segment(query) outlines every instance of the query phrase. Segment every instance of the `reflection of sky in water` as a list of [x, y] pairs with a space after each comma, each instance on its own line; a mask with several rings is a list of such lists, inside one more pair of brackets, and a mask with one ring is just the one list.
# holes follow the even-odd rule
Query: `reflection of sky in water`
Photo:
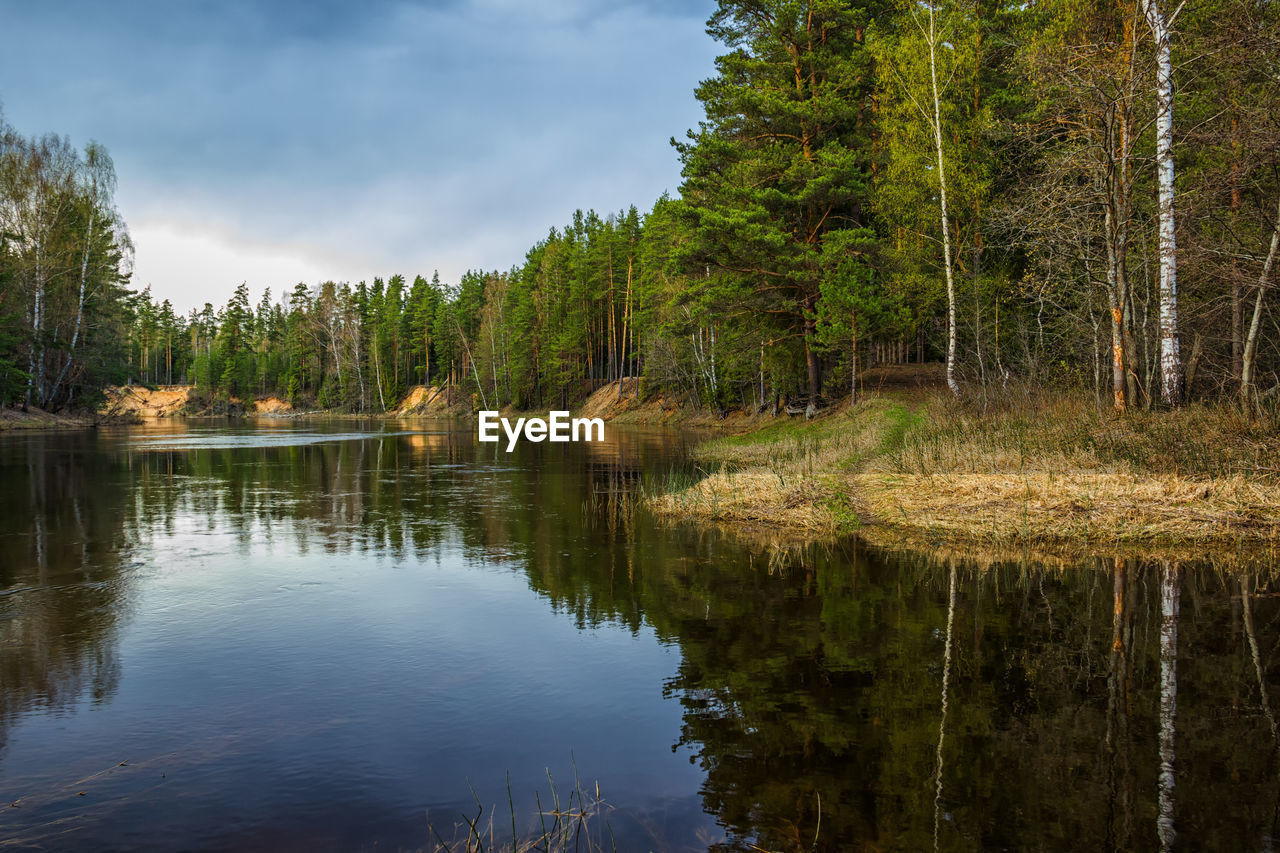
[[[1101, 557], [1052, 571], [1015, 560], [976, 567], [909, 553], [890, 556], [853, 540], [794, 549], [656, 521], [608, 498], [684, 462], [677, 434], [611, 429], [600, 445], [521, 444], [512, 454], [477, 445], [472, 424], [306, 422], [169, 424], [0, 438], [0, 848], [198, 850], [422, 849], [474, 809], [471, 785], [502, 831], [509, 788], [522, 819], [533, 819], [535, 791], [548, 803], [548, 767], [563, 797], [576, 771], [588, 788], [599, 780], [620, 849], [700, 850], [731, 834], [730, 849], [931, 850], [938, 825], [943, 849], [1154, 849], [1160, 664], [1175, 656], [1179, 684], [1174, 817], [1185, 849], [1257, 849], [1279, 796], [1267, 696], [1280, 695], [1280, 575], [1265, 570], [1253, 581], [1214, 565], [1187, 566], [1177, 648], [1159, 643], [1159, 579], [1170, 563]], [[943, 677], [948, 677], [947, 718], [941, 719]]]
[[[577, 567], [598, 558], [580, 519], [583, 489], [590, 488], [589, 454], [559, 451], [547, 478], [512, 455], [480, 453], [467, 423], [439, 429], [352, 429], [350, 425], [272, 423], [261, 427], [154, 424], [26, 442], [0, 441], [0, 475], [24, 478], [0, 503], [24, 519], [13, 534], [27, 550], [17, 577], [1, 588], [0, 620], [9, 659], [30, 662], [8, 719], [0, 719], [0, 798], [21, 803], [0, 821], [0, 848], [14, 839], [91, 849], [358, 849], [371, 846], [415, 849], [431, 843], [427, 817], [449, 838], [455, 821], [473, 808], [471, 786], [489, 807], [506, 802], [508, 777], [522, 823], [533, 814], [535, 791], [548, 798], [548, 769], [563, 797], [576, 771], [620, 808], [612, 823], [623, 839], [653, 825], [678, 837], [719, 836], [697, 793], [702, 773], [679, 749], [680, 705], [661, 690], [677, 671], [680, 650], [653, 632], [608, 619], [585, 624], [530, 585], [531, 536], [548, 537], [558, 560]], [[87, 572], [79, 542], [97, 535], [79, 521], [109, 516], [120, 541]], [[67, 648], [59, 665], [69, 681], [59, 686], [42, 649], [102, 622], [95, 639]], [[47, 519], [29, 497], [51, 488], [65, 491]]]

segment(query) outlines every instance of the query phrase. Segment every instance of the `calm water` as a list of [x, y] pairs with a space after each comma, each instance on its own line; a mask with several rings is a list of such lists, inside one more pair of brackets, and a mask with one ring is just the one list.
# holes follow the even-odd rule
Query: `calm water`
[[1277, 705], [1280, 700], [1280, 587], [1263, 568], [1243, 574], [1204, 564], [1093, 559], [1067, 571], [1014, 563], [988, 567], [874, 550], [856, 541], [783, 553], [711, 532], [661, 526], [616, 500], [646, 475], [662, 476], [685, 458], [680, 434], [612, 429], [603, 445], [523, 445], [513, 455], [475, 443], [470, 425], [281, 421], [239, 426], [176, 423], [94, 432], [0, 436], [0, 847], [21, 850], [430, 850], [434, 828], [450, 840], [462, 815], [497, 806], [496, 834], [509, 833], [508, 779], [520, 829], [530, 826], [540, 801], [598, 781], [620, 850], [1160, 849], [1271, 850], [1280, 814]]

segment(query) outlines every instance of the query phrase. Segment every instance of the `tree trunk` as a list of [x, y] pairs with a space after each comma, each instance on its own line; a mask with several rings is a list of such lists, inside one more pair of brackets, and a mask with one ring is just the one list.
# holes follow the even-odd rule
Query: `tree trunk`
[[809, 310], [807, 310], [804, 325], [804, 340], [807, 371], [809, 399], [809, 407], [811, 412], [816, 412], [817, 402], [820, 394], [821, 382], [820, 367], [817, 354], [811, 345], [816, 331], [816, 323], [812, 315], [811, 304]]
[[50, 397], [56, 397], [57, 392], [72, 363], [82, 325], [86, 291], [88, 261], [90, 252], [93, 228], [95, 219], [96, 209], [91, 209], [87, 231], [84, 251], [82, 257], [76, 318], [67, 356], [66, 362], [52, 386]]
[[949, 702], [949, 690], [952, 664], [954, 627], [957, 599], [957, 568], [953, 558], [949, 568], [949, 587], [946, 637], [945, 641], [941, 701], [941, 715], [938, 742], [936, 753], [934, 830], [934, 847], [936, 851], [939, 846], [939, 835], [942, 813], [944, 756], [943, 751]]
[[[1243, 366], [1243, 299], [1238, 268], [1238, 261], [1233, 255], [1231, 266], [1231, 332], [1232, 354], [1232, 377], [1238, 385], [1242, 378]], [[1239, 155], [1240, 147], [1238, 118], [1233, 116], [1231, 122], [1232, 161], [1231, 172], [1231, 199], [1230, 203], [1231, 219], [1234, 226], [1242, 205], [1242, 196], [1240, 186], [1240, 170]]]
[[937, 41], [934, 10], [930, 3], [928, 44], [933, 101], [933, 127], [940, 194], [939, 207], [944, 253], [944, 269], [947, 288], [948, 306], [948, 336], [946, 370], [947, 385], [953, 394], [959, 396], [960, 390], [955, 375], [957, 331], [954, 279], [953, 275], [945, 168], [943, 156], [943, 141], [940, 117], [940, 95], [936, 65]]
[[1182, 369], [1180, 359], [1178, 336], [1174, 191], [1173, 128], [1173, 84], [1169, 27], [1172, 22], [1166, 20], [1156, 0], [1143, 0], [1145, 16], [1156, 44], [1157, 56], [1157, 79], [1156, 94], [1158, 109], [1156, 124], [1160, 276], [1160, 367], [1162, 396], [1169, 405], [1179, 405], [1182, 401]]
[[[857, 403], [858, 358], [858, 332], [856, 311], [851, 311], [851, 386], [850, 407]], [[763, 360], [763, 348], [762, 350], [762, 362]]]
[[1180, 606], [1180, 566], [1175, 562], [1164, 564], [1161, 569], [1160, 678], [1160, 710], [1158, 798], [1157, 830], [1162, 852], [1171, 850], [1176, 837], [1174, 824], [1175, 754], [1175, 727], [1177, 704], [1177, 661], [1178, 621]]
[[1254, 402], [1254, 390], [1257, 340], [1263, 312], [1264, 298], [1270, 282], [1270, 278], [1280, 244], [1280, 202], [1278, 202], [1275, 222], [1273, 227], [1269, 250], [1259, 279], [1252, 316], [1243, 351], [1240, 392], [1243, 403], [1248, 406]]

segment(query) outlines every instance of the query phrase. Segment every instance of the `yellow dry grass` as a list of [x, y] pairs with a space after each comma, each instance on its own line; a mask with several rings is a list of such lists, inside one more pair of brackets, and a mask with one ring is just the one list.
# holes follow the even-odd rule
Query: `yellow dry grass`
[[1137, 413], [1115, 420], [1097, 412], [1088, 402], [1068, 397], [1015, 399], [981, 409], [936, 395], [923, 400], [875, 397], [808, 425], [788, 421], [750, 436], [710, 441], [697, 454], [714, 472], [691, 486], [649, 499], [658, 514], [709, 521], [765, 524], [821, 536], [869, 526], [938, 543], [978, 543], [985, 547], [1051, 543], [1110, 547], [1195, 544], [1244, 547], [1280, 542], [1280, 437], [1274, 424], [1247, 419], [1230, 410], [1193, 406], [1179, 412]]
[[855, 465], [883, 444], [896, 427], [899, 408], [877, 396], [802, 425], [788, 420], [775, 421], [768, 427], [746, 436], [722, 438], [700, 445], [696, 455], [714, 470], [689, 488], [654, 496], [648, 503], [660, 515], [706, 521], [749, 523], [801, 530], [813, 535], [831, 535], [857, 521], [849, 499], [849, 477]]
[[1078, 540], [1084, 542], [1130, 542], [1191, 541], [1223, 543], [1280, 538], [1280, 490], [1273, 485], [1250, 482], [1239, 476], [1206, 482], [1172, 475], [1077, 472], [1062, 474], [1044, 472], [905, 474], [875, 472], [857, 474], [851, 479], [856, 500], [865, 515], [883, 525], [921, 530], [949, 539], [980, 539], [986, 541]]
[[830, 505], [835, 492], [815, 479], [803, 478], [786, 485], [773, 471], [754, 469], [740, 472], [721, 471], [710, 475], [685, 490], [656, 496], [649, 504], [658, 513], [669, 517], [695, 520], [783, 526], [816, 534], [828, 534], [837, 528], [837, 519]]

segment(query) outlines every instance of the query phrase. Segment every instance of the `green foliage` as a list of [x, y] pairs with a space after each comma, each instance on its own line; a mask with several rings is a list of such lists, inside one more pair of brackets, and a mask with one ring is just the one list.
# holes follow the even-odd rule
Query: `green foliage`
[[54, 135], [26, 138], [0, 120], [0, 404], [13, 402], [53, 409], [91, 405], [104, 384], [123, 376], [128, 355], [123, 344], [130, 305], [125, 286], [132, 247], [125, 226], [114, 206], [115, 172], [105, 148], [91, 142], [79, 153], [66, 138]]
[[849, 263], [866, 260], [856, 247], [872, 236], [863, 213], [869, 196], [871, 59], [863, 37], [871, 12], [842, 2], [738, 2], [722, 0], [707, 31], [732, 49], [717, 59], [717, 74], [695, 90], [708, 118], [682, 143], [674, 143], [683, 164], [683, 220], [691, 235], [676, 257], [687, 272], [706, 271], [699, 288], [714, 311], [749, 319], [764, 347], [796, 339], [803, 345], [806, 373], [804, 388], [812, 399], [821, 393], [818, 322], [838, 313], [822, 307], [828, 293], [847, 298], [857, 276], [848, 274]]
[[[939, 357], [947, 344], [947, 304], [941, 243], [947, 233], [954, 251], [959, 377], [978, 395], [1016, 378], [1076, 386], [1092, 377], [1100, 401], [1111, 348], [1112, 307], [1120, 311], [1131, 397], [1148, 401], [1157, 352], [1154, 235], [1151, 46], [1134, 4], [1007, 3], [1002, 0], [866, 0], [720, 0], [707, 27], [726, 50], [695, 92], [706, 117], [675, 146], [682, 168], [681, 195], [603, 215], [578, 209], [506, 271], [468, 270], [456, 283], [420, 276], [297, 285], [277, 302], [266, 292], [254, 306], [244, 284], [220, 310], [209, 304], [183, 317], [149, 294], [125, 291], [129, 238], [113, 206], [114, 172], [100, 145], [77, 152], [57, 136], [28, 139], [0, 126], [0, 399], [58, 406], [87, 401], [109, 382], [192, 383], [208, 396], [284, 395], [297, 404], [365, 411], [390, 410], [415, 383], [449, 387], [448, 399], [497, 407], [568, 408], [607, 383], [717, 411], [736, 407], [770, 411], [847, 395], [865, 367]], [[1260, 320], [1255, 375], [1260, 394], [1280, 380], [1271, 280], [1262, 275], [1280, 193], [1275, 55], [1280, 46], [1280, 15], [1272, 4], [1214, 0], [1188, 8], [1179, 20], [1179, 188], [1183, 331], [1202, 350], [1193, 395], [1229, 391], [1239, 379], [1244, 330], [1256, 304]], [[948, 191], [947, 222], [941, 222], [932, 80], [938, 78], [937, 118]], [[1128, 282], [1120, 305], [1108, 301], [1121, 276]]]

